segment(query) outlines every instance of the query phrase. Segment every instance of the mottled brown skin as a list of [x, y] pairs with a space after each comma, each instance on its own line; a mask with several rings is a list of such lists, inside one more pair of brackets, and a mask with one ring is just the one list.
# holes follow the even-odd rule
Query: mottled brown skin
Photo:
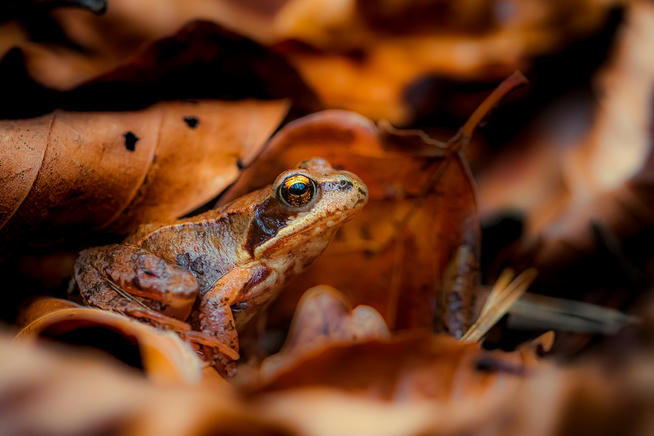
[[[340, 224], [349, 218], [367, 202], [367, 187], [352, 173], [334, 170], [324, 159], [315, 158], [304, 162], [298, 168], [282, 173], [272, 185], [239, 198], [222, 208], [169, 224], [150, 224], [142, 226], [121, 244], [93, 248], [82, 251], [76, 262], [75, 275], [83, 300], [90, 305], [119, 312], [179, 331], [192, 341], [211, 346], [213, 341], [228, 345], [237, 357], [238, 347], [237, 332], [272, 301], [288, 278], [299, 273], [322, 252]], [[310, 203], [297, 207], [291, 207], [281, 201], [278, 187], [293, 174], [302, 174], [313, 180], [317, 189]]]

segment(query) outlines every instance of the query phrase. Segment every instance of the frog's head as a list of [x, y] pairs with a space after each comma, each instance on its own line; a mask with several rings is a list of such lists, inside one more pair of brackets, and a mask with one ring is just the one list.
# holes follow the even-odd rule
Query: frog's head
[[297, 260], [296, 264], [308, 263], [323, 250], [339, 226], [364, 206], [368, 198], [367, 186], [352, 172], [335, 170], [322, 158], [312, 158], [299, 164], [297, 168], [283, 172], [277, 178], [263, 200], [254, 208], [245, 246], [253, 257], [258, 258], [289, 254]]

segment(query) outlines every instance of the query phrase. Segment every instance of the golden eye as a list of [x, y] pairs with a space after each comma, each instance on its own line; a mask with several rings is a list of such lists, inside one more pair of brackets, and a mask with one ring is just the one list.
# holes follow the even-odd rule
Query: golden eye
[[305, 206], [311, 201], [315, 194], [316, 188], [315, 182], [307, 176], [300, 174], [295, 174], [287, 177], [281, 184], [278, 190], [278, 199], [288, 206], [297, 208]]

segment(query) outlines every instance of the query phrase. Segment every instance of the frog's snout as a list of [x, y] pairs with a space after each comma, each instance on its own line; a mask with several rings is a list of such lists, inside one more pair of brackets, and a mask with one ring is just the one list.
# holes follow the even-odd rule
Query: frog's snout
[[355, 193], [357, 197], [357, 201], [355, 206], [361, 206], [361, 207], [367, 203], [369, 195], [367, 186], [357, 177], [355, 176], [358, 182], [354, 184]]
[[366, 204], [368, 199], [368, 189], [364, 182], [355, 174], [347, 171], [341, 171], [341, 180], [339, 183], [343, 193], [347, 195], [350, 199], [350, 205], [352, 209], [358, 209]]
[[320, 189], [324, 202], [330, 204], [334, 210], [347, 211], [347, 216], [364, 206], [367, 203], [369, 194], [368, 189], [364, 182], [355, 174], [351, 172], [343, 170], [335, 170], [325, 159], [315, 157], [298, 163], [298, 168], [306, 170], [319, 181]]

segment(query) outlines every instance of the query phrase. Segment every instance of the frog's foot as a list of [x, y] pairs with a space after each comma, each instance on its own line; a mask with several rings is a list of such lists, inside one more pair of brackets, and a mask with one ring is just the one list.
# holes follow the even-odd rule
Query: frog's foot
[[135, 318], [144, 319], [159, 326], [175, 331], [182, 339], [198, 347], [207, 349], [206, 354], [225, 356], [230, 360], [238, 360], [239, 353], [223, 343], [213, 336], [193, 330], [189, 324], [167, 316], [152, 310], [136, 309], [133, 308], [128, 310], [128, 315]]
[[158, 312], [148, 308], [139, 307], [139, 305], [130, 304], [125, 308], [121, 312], [128, 316], [146, 321], [148, 323], [178, 332], [183, 332], [191, 329], [190, 324], [162, 314]]
[[180, 332], [180, 336], [184, 339], [190, 342], [212, 350], [212, 354], [217, 354], [226, 356], [232, 360], [238, 360], [240, 356], [238, 352], [221, 342], [216, 338], [203, 333], [191, 330], [188, 330], [184, 332]]
[[[207, 367], [213, 368], [214, 370], [224, 378], [230, 378], [236, 375], [237, 370], [236, 359], [212, 347], [200, 346], [195, 350], [201, 357]], [[234, 353], [233, 349], [231, 353]]]
[[[191, 311], [198, 293], [198, 282], [191, 273], [176, 265], [172, 265], [148, 251], [132, 245], [118, 244], [88, 249], [81, 252], [75, 264], [75, 278], [80, 289], [80, 293], [85, 303], [104, 309], [127, 313], [128, 305], [131, 310], [150, 309], [179, 320], [186, 320]], [[156, 315], [150, 315], [153, 321], [157, 322]]]
[[217, 281], [212, 289], [203, 296], [199, 308], [199, 319], [201, 331], [206, 334], [215, 337], [221, 342], [227, 345], [238, 353], [239, 348], [238, 337], [234, 318], [230, 307], [236, 297], [251, 278], [252, 274], [246, 269], [235, 268]]
[[132, 317], [146, 320], [150, 323], [175, 331], [182, 339], [199, 346], [206, 347], [228, 357], [233, 360], [239, 359], [239, 354], [231, 348], [219, 341], [216, 337], [200, 332], [192, 330], [191, 325], [185, 322], [167, 316], [152, 310], [140, 308], [136, 308], [132, 306], [126, 310], [126, 314]]

